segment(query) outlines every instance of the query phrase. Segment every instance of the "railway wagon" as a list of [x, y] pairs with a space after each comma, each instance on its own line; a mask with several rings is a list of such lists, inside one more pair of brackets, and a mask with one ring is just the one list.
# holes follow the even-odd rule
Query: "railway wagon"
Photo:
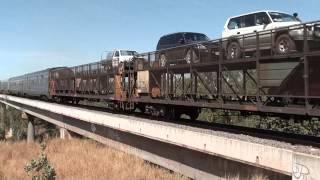
[[8, 81], [8, 93], [10, 94], [22, 96], [35, 97], [41, 98], [46, 100], [51, 98], [51, 96], [49, 92], [49, 77], [50, 71], [54, 69], [55, 68], [50, 68], [48, 69], [31, 73], [11, 78]]
[[8, 85], [9, 87], [8, 81], [0, 81], [0, 93], [7, 93], [8, 91]]
[[[123, 106], [125, 102], [129, 99], [128, 97], [129, 91], [125, 92], [124, 87], [126, 87], [130, 84], [128, 78], [132, 77], [133, 79], [134, 75], [128, 76], [130, 75], [124, 73], [125, 63], [118, 63], [118, 66], [114, 66], [111, 61], [100, 61], [102, 62], [97, 62], [73, 67], [57, 69], [51, 71], [50, 78], [50, 94], [52, 98], [58, 101], [69, 101], [78, 102], [85, 99], [93, 100], [97, 101], [104, 100], [111, 103], [115, 107]], [[132, 78], [131, 83], [132, 89], [133, 91], [133, 86]], [[132, 73], [133, 73], [132, 67], [125, 67], [130, 68]]]

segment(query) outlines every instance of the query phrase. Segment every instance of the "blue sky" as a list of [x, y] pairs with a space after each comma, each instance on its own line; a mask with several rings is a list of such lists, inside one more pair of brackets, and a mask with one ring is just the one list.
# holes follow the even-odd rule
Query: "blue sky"
[[268, 9], [284, 11], [289, 13], [298, 12], [301, 19], [307, 21], [320, 19], [319, 6], [320, 8], [320, 0], [312, 0], [305, 1], [297, 0], [254, 0], [225, 0], [221, 1], [205, 0], [135, 0], [46, 0], [0, 0], [0, 79], [5, 79], [13, 76], [57, 66], [71, 66], [91, 62], [98, 61], [102, 52], [116, 48], [134, 49], [140, 52], [151, 51], [155, 49], [159, 37], [164, 34], [180, 31], [186, 31], [203, 32], [211, 38], [219, 38], [227, 17], [261, 9]]

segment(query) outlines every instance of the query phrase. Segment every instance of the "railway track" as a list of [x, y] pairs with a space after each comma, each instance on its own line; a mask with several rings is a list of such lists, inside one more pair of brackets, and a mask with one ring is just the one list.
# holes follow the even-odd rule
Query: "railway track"
[[297, 145], [310, 146], [320, 148], [320, 137], [304, 135], [299, 134], [289, 133], [271, 130], [252, 128], [241, 126], [223, 124], [219, 123], [215, 123], [201, 122], [202, 121], [190, 123], [185, 120], [183, 120], [182, 124], [187, 125], [189, 125], [195, 127], [195, 126], [200, 128], [213, 130], [227, 132], [235, 134], [241, 134], [260, 138], [279, 141], [292, 144], [293, 145]]
[[[172, 120], [163, 118], [155, 117], [146, 114], [135, 112], [131, 114], [118, 112], [114, 112], [113, 110], [107, 108], [90, 105], [71, 105], [75, 107], [83, 108], [100, 111], [103, 111], [116, 114], [129, 115], [136, 117], [144, 118], [149, 119], [166, 122], [169, 122], [181, 125], [189, 126], [199, 128], [206, 130], [220, 131], [228, 133], [245, 135], [263, 139], [274, 140], [299, 146], [299, 145], [320, 148], [320, 137], [306, 135], [290, 133], [271, 130], [254, 128], [247, 127], [234, 125], [223, 124], [219, 123], [215, 123], [200, 121], [192, 121], [188, 119], [176, 119]], [[71, 104], [66, 104], [69, 105]]]

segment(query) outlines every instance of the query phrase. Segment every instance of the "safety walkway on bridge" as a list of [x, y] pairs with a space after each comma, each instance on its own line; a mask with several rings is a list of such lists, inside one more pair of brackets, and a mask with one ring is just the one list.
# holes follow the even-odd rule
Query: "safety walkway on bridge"
[[[267, 171], [280, 173], [288, 176], [292, 176], [292, 179], [320, 179], [320, 150], [315, 148], [295, 146], [288, 144], [246, 136], [208, 130], [165, 122], [97, 111], [64, 105], [5, 95], [0, 95], [0, 102], [18, 109], [26, 113], [52, 123], [58, 126], [85, 136], [119, 149], [141, 157], [146, 160], [196, 179], [220, 178], [224, 173], [217, 162], [217, 158], [220, 158], [237, 163], [239, 167], [250, 169], [259, 168], [263, 169]], [[224, 169], [228, 168], [225, 162]]]

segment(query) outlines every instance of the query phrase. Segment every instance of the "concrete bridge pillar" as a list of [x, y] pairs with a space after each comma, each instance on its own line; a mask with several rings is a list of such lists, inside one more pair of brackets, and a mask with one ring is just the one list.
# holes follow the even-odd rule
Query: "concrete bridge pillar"
[[23, 112], [22, 114], [22, 118], [28, 120], [27, 136], [27, 142], [30, 143], [34, 142], [35, 136], [34, 120], [34, 117], [31, 115]]
[[30, 143], [34, 142], [35, 137], [34, 139], [35, 134], [34, 125], [34, 118], [29, 117], [28, 121], [28, 125], [27, 138], [27, 142]]
[[66, 129], [62, 127], [60, 129], [60, 138], [63, 139], [72, 139], [71, 133]]
[[1, 135], [0, 133], [0, 138], [4, 138], [5, 136], [5, 127], [6, 111], [6, 105], [1, 103], [0, 104], [0, 111], [1, 115], [0, 120], [0, 130], [3, 130], [1, 131], [0, 131]]

